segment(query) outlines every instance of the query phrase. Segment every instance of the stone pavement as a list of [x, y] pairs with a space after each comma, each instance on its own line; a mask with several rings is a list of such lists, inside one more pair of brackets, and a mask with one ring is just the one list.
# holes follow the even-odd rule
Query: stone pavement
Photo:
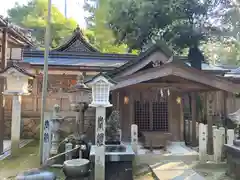
[[226, 170], [225, 168], [210, 168], [212, 167], [207, 165], [205, 169], [204, 166], [198, 167], [198, 162], [188, 162], [178, 161], [176, 162], [166, 161], [153, 165], [151, 165], [151, 167], [156, 176], [161, 180], [232, 180], [224, 175]]

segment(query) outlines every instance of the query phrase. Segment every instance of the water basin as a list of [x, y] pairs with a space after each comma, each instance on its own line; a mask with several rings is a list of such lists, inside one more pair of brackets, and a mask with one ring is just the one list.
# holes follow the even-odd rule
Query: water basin
[[107, 145], [105, 148], [105, 152], [126, 152], [126, 147], [122, 145]]

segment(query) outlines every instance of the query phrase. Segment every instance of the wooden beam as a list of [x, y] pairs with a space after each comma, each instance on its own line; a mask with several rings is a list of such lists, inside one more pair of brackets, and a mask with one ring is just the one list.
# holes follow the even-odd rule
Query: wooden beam
[[[169, 88], [171, 90], [179, 92], [203, 92], [208, 91], [210, 90], [206, 87], [202, 87], [197, 85], [191, 84], [171, 83], [172, 84], [164, 83], [138, 83], [140, 84], [135, 84], [127, 87], [125, 87], [133, 90], [133, 89], [137, 90], [137, 89], [141, 90], [139, 89], [145, 90], [153, 88]], [[213, 91], [217, 89], [212, 89]]]

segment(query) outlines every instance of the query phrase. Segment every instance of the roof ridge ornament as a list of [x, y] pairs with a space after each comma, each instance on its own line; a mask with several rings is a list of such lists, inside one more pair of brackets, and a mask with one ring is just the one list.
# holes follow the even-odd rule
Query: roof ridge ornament
[[82, 31], [79, 25], [79, 23], [74, 31], [74, 33], [82, 33]]

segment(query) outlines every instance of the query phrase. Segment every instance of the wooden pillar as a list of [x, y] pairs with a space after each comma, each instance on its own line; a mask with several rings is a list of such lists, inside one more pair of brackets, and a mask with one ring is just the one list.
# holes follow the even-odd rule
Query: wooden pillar
[[197, 146], [196, 130], [197, 113], [196, 111], [197, 111], [196, 107], [197, 109], [196, 103], [198, 102], [196, 101], [197, 97], [197, 93], [196, 92], [192, 92], [194, 93], [191, 93], [191, 106], [192, 110], [191, 108], [192, 112], [191, 110], [192, 120], [192, 135], [191, 144], [193, 147]]
[[[2, 93], [4, 90], [5, 80], [2, 76], [2, 78], [0, 78], [0, 155], [3, 151], [3, 147], [4, 133], [5, 124], [4, 115], [4, 98]], [[2, 55], [1, 66], [1, 70], [5, 69], [6, 65], [7, 53], [7, 37], [8, 39], [7, 26], [9, 25], [6, 25], [6, 28], [3, 29], [2, 44], [2, 51], [1, 49]]]
[[213, 127], [212, 129], [213, 123], [213, 99], [214, 101], [213, 96], [213, 94], [212, 93], [214, 92], [208, 92], [207, 101], [207, 117], [208, 133], [207, 150], [207, 151], [209, 155], [213, 155]]
[[222, 123], [224, 123], [225, 131], [225, 143], [227, 143], [227, 92], [223, 91], [223, 104], [222, 108], [223, 106], [222, 113], [224, 122]]
[[179, 105], [180, 111], [180, 140], [183, 141], [184, 141], [184, 123], [185, 125], [184, 120], [185, 122], [184, 117], [184, 108], [183, 107], [182, 96], [179, 103], [178, 101]]
[[34, 112], [37, 112], [38, 108], [38, 96], [37, 98], [38, 91], [37, 87], [38, 83], [38, 78], [34, 78], [33, 81], [33, 88], [32, 86], [33, 90], [32, 88], [33, 100], [33, 108]]
[[135, 123], [134, 118], [134, 99], [132, 91], [130, 91], [129, 96], [129, 109], [130, 107], [129, 114], [129, 122], [130, 126]]

